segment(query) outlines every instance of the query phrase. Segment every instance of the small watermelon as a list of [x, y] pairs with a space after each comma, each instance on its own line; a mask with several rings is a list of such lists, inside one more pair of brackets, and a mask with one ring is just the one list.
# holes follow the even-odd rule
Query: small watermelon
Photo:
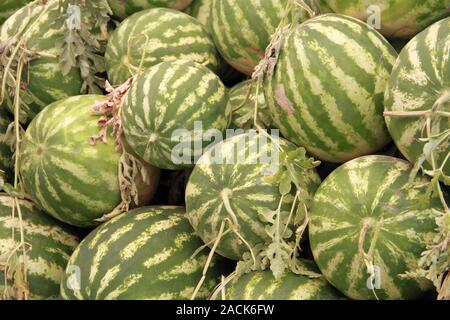
[[[440, 200], [436, 197], [431, 198], [430, 203], [422, 208], [421, 201], [430, 182], [426, 176], [419, 176], [414, 182], [410, 182], [412, 166], [406, 161], [386, 156], [365, 156], [353, 160], [341, 166], [325, 179], [315, 194], [310, 212], [309, 237], [314, 258], [322, 273], [333, 286], [350, 298], [355, 299], [419, 299], [433, 296], [433, 284], [425, 278], [416, 279], [401, 276], [408, 272], [418, 269], [418, 261], [427, 244], [435, 237], [436, 227], [436, 210], [442, 210]], [[373, 269], [369, 274], [368, 266]]]
[[266, 47], [269, 45], [272, 35], [275, 31], [281, 20], [286, 2], [286, 0], [272, 0], [260, 1], [238, 0], [212, 0], [211, 21], [211, 28], [214, 41], [221, 54], [230, 65], [241, 72], [247, 75], [251, 75], [255, 67], [264, 56]]
[[[385, 111], [392, 112], [421, 112], [435, 108], [436, 112], [450, 112], [450, 23], [450, 17], [436, 23], [415, 37], [401, 52], [392, 72], [385, 94]], [[390, 133], [398, 148], [408, 160], [415, 163], [428, 148], [419, 139], [425, 136], [426, 117], [422, 116], [409, 117], [387, 116], [386, 121]], [[443, 161], [447, 161], [443, 168], [444, 175], [450, 176], [450, 162], [447, 158], [450, 148], [450, 136], [442, 136], [443, 141], [438, 148], [434, 150], [435, 162], [438, 167], [443, 165]], [[431, 118], [431, 124], [430, 131], [431, 135], [438, 135], [450, 130], [450, 121], [448, 116], [435, 113]], [[430, 159], [428, 156], [424, 164], [426, 169], [431, 169]]]
[[[189, 219], [197, 234], [207, 243], [216, 239], [222, 222], [226, 217], [235, 224], [240, 234], [252, 247], [271, 241], [265, 229], [266, 223], [258, 215], [264, 211], [277, 209], [281, 198], [278, 182], [268, 179], [276, 173], [276, 165], [279, 158], [278, 150], [272, 141], [260, 134], [249, 132], [225, 140], [209, 148], [199, 160], [190, 176], [186, 190], [186, 206]], [[240, 260], [245, 252], [249, 251], [248, 247], [233, 233], [228, 233], [221, 240], [217, 248], [218, 253], [232, 260]], [[320, 179], [314, 169], [306, 172], [299, 173], [304, 180], [308, 192], [312, 195], [320, 183]], [[289, 194], [283, 198], [282, 211], [289, 211], [293, 204], [293, 196]], [[280, 138], [279, 143], [285, 151], [295, 150], [295, 146]]]
[[215, 130], [221, 134], [227, 128], [230, 117], [230, 109], [227, 104], [226, 89], [220, 80], [211, 70], [194, 62], [180, 60], [172, 62], [164, 62], [149, 69], [139, 76], [127, 94], [122, 107], [122, 121], [126, 139], [135, 152], [144, 160], [151, 164], [163, 169], [179, 169], [192, 167], [207, 145], [211, 143], [202, 135], [210, 130]]
[[[250, 80], [247, 80], [236, 85], [230, 89], [228, 94], [229, 98], [229, 103], [232, 109], [232, 115], [231, 128], [238, 128], [246, 130], [249, 129], [254, 128], [254, 119], [256, 88], [256, 83]], [[257, 115], [258, 125], [264, 128], [273, 128], [270, 112], [266, 103], [264, 95], [263, 88], [261, 88], [258, 97], [258, 113]]]
[[[75, 226], [84, 227], [90, 227], [99, 224], [96, 220], [113, 211], [121, 203], [121, 196], [118, 171], [120, 154], [115, 150], [114, 139], [109, 138], [107, 143], [98, 142], [95, 146], [90, 143], [90, 138], [99, 134], [98, 116], [94, 114], [92, 107], [95, 103], [105, 101], [105, 97], [94, 95], [85, 95], [70, 98], [53, 103], [46, 108], [32, 121], [27, 130], [21, 147], [20, 170], [24, 186], [35, 202], [48, 213], [59, 220]], [[139, 173], [136, 178], [136, 183], [141, 204], [146, 204], [155, 192], [158, 182], [160, 173], [158, 169], [147, 165], [143, 168], [148, 178], [144, 180]]]
[[161, 62], [183, 59], [199, 63], [208, 67], [214, 71], [218, 71], [220, 63], [220, 57], [209, 34], [200, 22], [186, 14], [175, 10], [163, 8], [156, 8], [142, 11], [135, 14], [126, 19], [112, 34], [107, 47], [105, 56], [108, 76], [111, 83], [118, 85], [123, 83], [132, 76]]
[[[194, 258], [190, 258], [203, 242], [195, 235], [185, 215], [185, 209], [181, 207], [144, 207], [123, 214], [100, 226], [86, 237], [71, 257], [68, 265], [66, 274], [61, 286], [61, 296], [66, 299], [93, 300], [111, 300], [115, 299], [128, 300], [189, 300], [202, 276], [202, 271], [208, 255], [204, 250]], [[205, 281], [197, 296], [198, 299], [207, 299], [221, 275], [229, 270], [227, 261], [214, 255]]]
[[[27, 255], [26, 259], [29, 299], [49, 299], [58, 297], [60, 285], [69, 257], [78, 245], [79, 239], [74, 235], [73, 231], [64, 226], [41, 211], [29, 201], [19, 199], [19, 204], [22, 216], [21, 224], [16, 210], [13, 218], [14, 199], [5, 194], [0, 194], [0, 267], [0, 298], [18, 298], [13, 288], [14, 284], [10, 274], [14, 271], [12, 253], [20, 244], [20, 226], [23, 227], [25, 241], [27, 245]], [[17, 262], [23, 262], [22, 247], [17, 252]], [[6, 280], [7, 289], [5, 287], [5, 279], [4, 268], [7, 264], [10, 268]], [[12, 232], [14, 228], [15, 239], [12, 239]]]
[[314, 156], [324, 161], [341, 163], [362, 155], [370, 154], [384, 147], [390, 140], [383, 118], [383, 96], [388, 79], [397, 54], [388, 42], [377, 32], [358, 20], [353, 18], [334, 14], [325, 14], [309, 20], [299, 25], [287, 35], [281, 50], [274, 74], [265, 80], [265, 94], [274, 122], [285, 138], [296, 144], [304, 147]]

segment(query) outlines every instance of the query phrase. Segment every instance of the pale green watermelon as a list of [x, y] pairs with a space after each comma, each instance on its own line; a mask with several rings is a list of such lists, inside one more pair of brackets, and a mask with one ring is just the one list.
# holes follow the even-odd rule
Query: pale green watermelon
[[320, 0], [331, 8], [334, 12], [355, 17], [365, 22], [372, 23], [376, 15], [379, 15], [380, 27], [380, 32], [385, 36], [391, 38], [405, 38], [409, 39], [429, 26], [440, 19], [450, 16], [450, 1], [448, 0], [355, 0], [341, 1], [343, 0]]
[[[121, 201], [118, 172], [120, 154], [115, 149], [113, 137], [108, 137], [107, 143], [98, 142], [93, 146], [90, 141], [91, 137], [98, 135], [100, 129], [98, 125], [99, 116], [95, 115], [92, 108], [94, 103], [105, 101], [105, 97], [94, 95], [84, 95], [70, 98], [53, 103], [46, 108], [32, 121], [27, 130], [21, 147], [20, 170], [25, 189], [36, 203], [52, 216], [62, 221], [75, 226], [86, 227], [94, 226], [100, 224], [96, 220], [111, 212]], [[148, 165], [144, 170], [148, 175], [147, 181], [143, 181], [139, 173], [136, 178], [136, 183], [140, 194], [139, 200], [141, 204], [146, 204], [155, 192], [159, 178], [159, 170]]]
[[[424, 208], [421, 200], [431, 180], [424, 176], [418, 176], [413, 183], [409, 183], [412, 166], [406, 161], [386, 156], [365, 156], [353, 160], [341, 166], [325, 179], [315, 194], [312, 206], [310, 210], [309, 237], [314, 258], [322, 273], [333, 286], [352, 299], [419, 299], [433, 296], [433, 284], [425, 278], [406, 278], [401, 275], [409, 271], [415, 271], [418, 267], [418, 261], [427, 244], [436, 236], [436, 210], [442, 210], [439, 199], [433, 196], [430, 200], [430, 204]], [[364, 259], [363, 252], [358, 249], [361, 242], [365, 254], [372, 250], [369, 258], [374, 266], [374, 272], [369, 275]]]
[[139, 76], [125, 97], [122, 108], [122, 120], [125, 136], [132, 149], [144, 160], [153, 165], [163, 169], [180, 169], [193, 167], [195, 163], [212, 140], [204, 137], [208, 130], [213, 130], [221, 135], [227, 127], [230, 120], [230, 109], [227, 103], [226, 89], [220, 80], [211, 70], [193, 62], [180, 60], [172, 62], [164, 62], [149, 69]]
[[162, 8], [155, 8], [142, 11], [135, 14], [126, 19], [115, 31], [109, 40], [105, 56], [109, 81], [117, 85], [123, 83], [133, 75], [144, 71], [148, 68], [162, 62], [182, 59], [192, 61], [206, 66], [214, 71], [219, 71], [220, 57], [209, 34], [200, 22], [186, 14], [175, 10]]
[[[402, 51], [395, 65], [388, 84], [385, 95], [385, 110], [389, 112], [415, 112], [429, 110], [436, 106], [436, 111], [450, 113], [450, 56], [449, 52], [450, 44], [450, 17], [433, 25], [415, 37]], [[387, 116], [386, 121], [389, 131], [398, 148], [408, 160], [415, 163], [424, 152], [425, 143], [418, 140], [425, 136], [422, 131], [426, 123], [425, 117], [407, 117]], [[435, 135], [450, 130], [450, 117], [436, 114], [432, 119], [431, 135]], [[435, 161], [438, 168], [442, 165], [450, 150], [450, 137], [446, 137], [435, 153]], [[450, 162], [448, 158], [443, 170], [446, 175], [450, 177]], [[423, 163], [427, 169], [431, 169], [430, 157]]]
[[[66, 299], [93, 300], [189, 300], [202, 276], [202, 271], [208, 255], [207, 250], [200, 253], [195, 258], [191, 258], [192, 254], [202, 245], [202, 241], [195, 235], [185, 215], [185, 209], [181, 207], [145, 207], [125, 213], [102, 225], [87, 236], [71, 257], [66, 274], [61, 286], [61, 296]], [[229, 269], [227, 261], [214, 255], [204, 283], [197, 296], [198, 299], [206, 299], [222, 275], [226, 274]]]
[[[269, 210], [277, 210], [281, 197], [278, 183], [268, 178], [276, 174], [279, 154], [273, 143], [260, 134], [250, 132], [229, 138], [210, 147], [198, 161], [189, 179], [186, 191], [186, 207], [189, 220], [197, 233], [206, 244], [213, 240], [217, 237], [222, 222], [226, 217], [235, 224], [239, 232], [252, 248], [256, 245], [267, 243], [270, 239], [265, 229], [267, 223], [261, 219], [259, 213]], [[250, 251], [235, 233], [229, 233], [222, 238], [217, 248], [217, 252], [225, 257], [235, 260], [240, 260], [245, 252]], [[309, 194], [313, 195], [321, 181], [314, 169], [299, 173], [303, 178]], [[283, 198], [281, 210], [289, 212], [293, 204], [293, 196], [289, 194]], [[280, 138], [279, 142], [285, 151], [296, 150], [294, 145]], [[233, 214], [228, 211], [226, 205], [229, 201]]]
[[380, 34], [358, 20], [353, 18], [334, 14], [326, 14], [309, 20], [298, 26], [286, 36], [274, 74], [265, 80], [265, 94], [274, 122], [285, 138], [307, 149], [309, 153], [324, 161], [340, 163], [362, 155], [373, 153], [386, 145], [390, 139], [383, 118], [383, 96], [390, 73], [397, 56], [396, 52]]
[[[70, 256], [77, 246], [79, 241], [72, 231], [41, 211], [29, 201], [19, 200], [22, 217], [22, 225], [24, 232], [24, 240], [28, 245], [26, 263], [30, 299], [44, 299], [57, 298], [59, 294], [60, 283], [63, 277], [66, 266]], [[13, 219], [12, 213], [14, 202], [13, 198], [5, 194], [0, 194], [0, 266], [9, 264], [9, 268], [7, 283], [7, 288], [5, 288], [5, 278], [4, 269], [0, 267], [0, 299], [13, 299], [18, 298], [15, 294], [13, 287], [14, 283], [10, 277], [13, 270], [12, 260], [7, 261], [12, 252], [20, 243], [20, 222], [16, 211]], [[18, 264], [23, 262], [22, 248], [17, 252]], [[15, 239], [11, 239], [13, 228]]]

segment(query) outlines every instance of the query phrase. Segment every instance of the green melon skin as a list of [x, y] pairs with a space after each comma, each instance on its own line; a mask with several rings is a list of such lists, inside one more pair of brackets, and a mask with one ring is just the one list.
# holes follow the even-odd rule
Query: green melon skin
[[[396, 300], [407, 299], [421, 299], [433, 296], [433, 284], [424, 278], [420, 279], [405, 278], [400, 275], [418, 269], [418, 261], [427, 244], [436, 236], [436, 210], [442, 210], [440, 201], [435, 197], [430, 200], [430, 205], [423, 210], [418, 206], [420, 197], [426, 192], [430, 179], [421, 175], [410, 185], [409, 180], [412, 166], [406, 161], [386, 156], [365, 156], [353, 160], [341, 166], [325, 179], [315, 194], [312, 206], [310, 210], [309, 237], [314, 259], [323, 274], [330, 283], [349, 298], [363, 300], [379, 298]], [[368, 252], [377, 231], [378, 237], [373, 246], [373, 263], [376, 267], [374, 281], [375, 285], [374, 292], [370, 288], [371, 278], [367, 271], [362, 253], [358, 250], [360, 239], [363, 243], [364, 252]], [[367, 235], [362, 239], [360, 235], [364, 225], [368, 226]]]
[[[374, 1], [370, 0], [351, 0], [347, 1], [333, 0], [321, 0], [327, 5], [336, 13], [352, 16], [366, 22], [371, 22], [371, 16], [376, 12], [380, 12], [380, 18], [381, 26], [380, 33], [389, 38], [398, 38], [409, 39], [435, 22], [446, 17], [450, 16], [450, 0], [378, 0]], [[371, 5], [378, 7], [375, 12]]]
[[[118, 173], [118, 168], [120, 155], [115, 149], [113, 137], [109, 136], [106, 144], [98, 141], [94, 146], [90, 142], [90, 138], [99, 134], [98, 120], [100, 116], [95, 115], [92, 108], [95, 103], [105, 101], [105, 97], [94, 95], [85, 95], [70, 98], [53, 103], [46, 108], [32, 121], [27, 130], [21, 147], [20, 170], [24, 186], [35, 202], [48, 213], [57, 219], [69, 224], [80, 227], [91, 227], [100, 224], [96, 220], [109, 213], [121, 202]], [[156, 189], [159, 179], [159, 170], [148, 165], [145, 170], [149, 177], [147, 182], [136, 181], [142, 205], [150, 200]]]
[[[184, 12], [195, 18], [203, 25], [210, 35], [212, 35], [211, 16], [212, 0], [193, 0], [191, 5], [186, 8]], [[220, 56], [220, 65], [217, 73], [227, 87], [232, 86], [241, 81], [245, 76], [241, 73], [232, 67], [225, 61]]]
[[[226, 287], [225, 292], [226, 300], [341, 300], [346, 298], [343, 295], [328, 283], [323, 276], [316, 278], [310, 278], [306, 276], [293, 273], [289, 271], [284, 273], [280, 279], [276, 280], [269, 269], [264, 271], [254, 271], [243, 275], [235, 279]], [[317, 273], [320, 272], [312, 261], [302, 259], [300, 263], [306, 270]]]
[[376, 31], [354, 18], [333, 14], [324, 14], [303, 23], [286, 36], [273, 76], [267, 78], [264, 85], [266, 98], [275, 124], [285, 138], [298, 145], [306, 148], [308, 152], [323, 161], [341, 163], [360, 156], [373, 153], [385, 146], [390, 140], [383, 118], [383, 95], [393, 65], [397, 56], [396, 52], [386, 40]]
[[[202, 245], [202, 241], [195, 235], [186, 217], [184, 207], [153, 206], [141, 208], [122, 214], [97, 228], [85, 238], [70, 259], [64, 279], [61, 284], [61, 294], [64, 299], [93, 300], [189, 300], [202, 276], [202, 271], [208, 255], [208, 251], [203, 251], [191, 260], [192, 254]], [[214, 255], [204, 283], [196, 299], [206, 299], [222, 275], [229, 271], [228, 262]]]
[[[63, 75], [58, 58], [61, 50], [54, 44], [64, 37], [65, 29], [63, 23], [58, 20], [60, 16], [58, 1], [49, 1], [44, 5], [39, 1], [31, 3], [19, 10], [9, 18], [2, 26], [0, 30], [0, 43], [7, 43], [12, 37], [17, 36], [17, 39], [23, 40], [27, 49], [42, 54], [31, 61], [25, 69], [22, 76], [22, 80], [27, 84], [27, 89], [32, 95], [32, 101], [26, 104], [21, 106], [21, 122], [28, 122], [47, 105], [58, 100], [77, 95], [80, 93], [82, 86], [82, 80], [79, 69], [73, 68], [68, 75]], [[11, 99], [5, 99], [2, 104], [7, 104], [12, 112], [12, 103]], [[25, 33], [19, 33], [21, 29]]]
[[[450, 17], [437, 22], [410, 41], [400, 54], [391, 74], [385, 94], [385, 111], [404, 112], [412, 112], [430, 110], [438, 101], [442, 102], [436, 110], [450, 113], [450, 61], [449, 57], [450, 37]], [[425, 117], [394, 117], [385, 117], [388, 129], [394, 141], [401, 152], [409, 161], [415, 163], [422, 155], [425, 143], [418, 140], [423, 137], [422, 130], [426, 122]], [[436, 134], [450, 129], [449, 117], [435, 116], [432, 125], [432, 134]], [[438, 167], [442, 165], [450, 149], [450, 140], [448, 137], [435, 153], [435, 160]], [[445, 175], [450, 176], [450, 161], [447, 162], [443, 169]], [[431, 163], [429, 159], [423, 164], [427, 169], [431, 169]]]
[[109, 5], [113, 12], [114, 16], [122, 20], [137, 12], [152, 8], [160, 7], [164, 7], [182, 11], [189, 6], [192, 0], [108, 0]]
[[[227, 218], [233, 221], [233, 217], [226, 209], [224, 199], [228, 198], [236, 219], [239, 232], [252, 248], [258, 244], [263, 244], [270, 240], [265, 230], [266, 222], [260, 221], [259, 212], [267, 210], [277, 210], [281, 197], [278, 184], [268, 179], [278, 171], [276, 164], [264, 158], [272, 153], [275, 159], [279, 160], [277, 154], [271, 152], [274, 147], [272, 142], [263, 139], [261, 135], [249, 132], [229, 138], [209, 148], [199, 160], [190, 176], [186, 190], [186, 205], [188, 217], [197, 234], [207, 243], [217, 238], [222, 221]], [[223, 236], [217, 247], [217, 253], [232, 260], [240, 260], [245, 252], [249, 251], [248, 247], [232, 232]], [[308, 187], [308, 192], [313, 195], [321, 181], [314, 169], [302, 174]], [[281, 207], [283, 211], [289, 212], [293, 203], [293, 195], [286, 195], [283, 200]], [[280, 138], [280, 145], [287, 151], [295, 150], [295, 146]], [[226, 227], [230, 226], [227, 222]]]
[[0, 27], [7, 19], [7, 18], [11, 16], [16, 11], [31, 1], [32, 0], [3, 0], [0, 4]]
[[[41, 211], [29, 201], [19, 200], [19, 203], [22, 215], [22, 224], [24, 232], [25, 241], [29, 246], [27, 252], [27, 275], [29, 286], [29, 298], [34, 300], [49, 299], [56, 298], [59, 294], [59, 288], [69, 257], [78, 245], [79, 240], [72, 231], [47, 215]], [[20, 234], [20, 222], [16, 210], [14, 219], [12, 218], [12, 212], [14, 205], [14, 199], [5, 194], [0, 194], [0, 265], [6, 264], [8, 257], [19, 244]], [[0, 291], [3, 295], [5, 288], [5, 277], [4, 270], [0, 268]], [[7, 286], [7, 290], [9, 298], [14, 297], [13, 286], [14, 282], [8, 279]], [[21, 251], [19, 251], [18, 257], [19, 261], [23, 261]], [[15, 240], [12, 239], [12, 227], [14, 227]]]
[[[226, 89], [218, 77], [210, 69], [189, 61], [180, 60], [172, 62], [164, 62], [149, 69], [139, 76], [124, 100], [122, 108], [122, 120], [125, 136], [131, 147], [141, 158], [149, 163], [162, 169], [180, 169], [193, 167], [196, 161], [201, 155], [203, 151], [212, 141], [204, 138], [196, 127], [196, 122], [202, 125], [203, 133], [213, 129], [220, 133], [225, 131], [230, 120], [230, 109], [227, 103]], [[191, 138], [192, 143], [182, 135], [181, 129]]]
[[265, 49], [269, 45], [271, 36], [275, 31], [280, 22], [286, 2], [286, 0], [272, 0], [260, 1], [238, 0], [212, 0], [211, 21], [212, 35], [215, 43], [221, 54], [230, 65], [241, 72], [247, 75], [251, 75], [259, 61], [264, 57]]
[[12, 178], [13, 161], [12, 157], [13, 153], [10, 146], [9, 147], [5, 141], [5, 137], [7, 132], [8, 127], [13, 120], [11, 116], [4, 109], [0, 107], [0, 169], [4, 174], [7, 179], [8, 180]]
[[121, 23], [119, 27], [112, 34], [107, 46], [105, 57], [108, 77], [110, 82], [116, 85], [124, 83], [128, 78], [162, 62], [178, 60], [182, 59], [192, 61], [206, 66], [215, 72], [219, 70], [220, 62], [220, 57], [210, 36], [202, 24], [192, 17], [184, 13], [175, 10], [163, 8], [155, 8], [139, 12], [131, 16]]
[[[229, 103], [232, 109], [232, 118], [230, 128], [237, 128], [246, 130], [254, 128], [254, 117], [256, 89], [256, 83], [251, 80], [246, 80], [236, 85], [230, 89], [228, 94], [229, 98]], [[261, 87], [258, 96], [258, 125], [264, 128], [274, 128], [270, 113], [266, 104], [263, 89]]]

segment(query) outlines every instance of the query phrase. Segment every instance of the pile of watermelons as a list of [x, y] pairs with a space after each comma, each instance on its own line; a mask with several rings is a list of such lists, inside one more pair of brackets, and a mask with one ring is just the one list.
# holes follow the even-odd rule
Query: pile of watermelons
[[0, 270], [0, 299], [450, 299], [450, 61], [450, 0], [347, 0], [91, 0], [4, 0], [0, 2]]

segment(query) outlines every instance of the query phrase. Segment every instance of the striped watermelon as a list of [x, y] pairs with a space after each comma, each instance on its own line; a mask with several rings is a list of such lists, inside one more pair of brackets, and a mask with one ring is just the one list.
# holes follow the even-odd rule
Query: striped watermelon
[[[20, 96], [32, 95], [26, 105], [21, 105], [21, 111], [24, 113], [22, 121], [31, 120], [39, 111], [52, 102], [71, 96], [79, 94], [82, 87], [82, 79], [79, 70], [73, 68], [67, 75], [63, 75], [61, 67], [57, 56], [60, 54], [60, 49], [56, 46], [56, 42], [64, 37], [65, 29], [63, 24], [64, 20], [60, 20], [59, 1], [49, 1], [44, 4], [40, 1], [36, 1], [19, 10], [6, 21], [2, 26], [0, 30], [0, 43], [8, 43], [14, 37], [23, 41], [27, 49], [31, 51], [35, 51], [46, 56], [39, 56], [30, 62], [23, 72], [22, 80], [25, 87]], [[3, 101], [12, 109], [12, 101]]]
[[193, 0], [191, 4], [186, 8], [184, 12], [197, 19], [206, 29], [209, 33], [212, 33], [211, 22], [211, 10], [212, 0]]
[[[232, 109], [232, 115], [231, 128], [238, 128], [246, 130], [254, 127], [254, 115], [255, 105], [256, 83], [250, 80], [247, 80], [236, 85], [229, 90], [229, 103]], [[270, 112], [266, 103], [262, 87], [258, 96], [258, 124], [264, 128], [269, 128], [273, 127]]]
[[[315, 278], [309, 278], [303, 275], [298, 275], [291, 272], [285, 272], [279, 280], [275, 279], [270, 270], [263, 271], [254, 271], [243, 275], [236, 279], [233, 279], [229, 286], [226, 287], [225, 294], [227, 300], [336, 300], [344, 299], [344, 296], [328, 283], [323, 277]], [[316, 273], [318, 272], [317, 268], [312, 261], [301, 260], [301, 264], [306, 270]]]
[[[394, 67], [385, 95], [385, 111], [404, 112], [412, 112], [429, 110], [437, 103], [441, 103], [436, 110], [450, 113], [450, 17], [435, 24], [415, 37], [402, 51]], [[423, 152], [425, 144], [417, 140], [422, 137], [423, 128], [426, 122], [425, 117], [394, 117], [386, 117], [386, 122], [390, 133], [397, 146], [405, 157], [412, 162], [416, 162]], [[450, 130], [450, 117], [435, 115], [432, 122], [432, 135]], [[448, 136], [437, 151], [436, 164], [440, 166], [450, 151], [450, 140]], [[443, 171], [450, 177], [450, 161], [447, 161]], [[431, 170], [431, 163], [426, 162], [424, 166]]]
[[[125, 98], [122, 109], [122, 122], [126, 138], [133, 150], [144, 160], [151, 164], [163, 169], [179, 169], [194, 166], [195, 160], [202, 154], [202, 148], [197, 148], [197, 144], [206, 147], [210, 142], [201, 135], [211, 128], [223, 132], [229, 123], [230, 111], [227, 102], [226, 89], [217, 76], [207, 68], [196, 63], [182, 60], [170, 62], [164, 62], [148, 69], [138, 77]], [[181, 135], [177, 137], [177, 132], [186, 129], [187, 138]], [[201, 125], [203, 132], [196, 130], [196, 121]], [[192, 138], [193, 143], [189, 143], [188, 138]], [[190, 150], [191, 156], [185, 152]]]
[[[223, 220], [227, 218], [234, 222], [238, 227], [238, 231], [251, 247], [268, 242], [270, 238], [265, 230], [266, 223], [260, 220], [259, 213], [265, 210], [277, 210], [281, 197], [278, 184], [268, 178], [276, 173], [276, 164], [279, 154], [273, 150], [275, 147], [272, 142], [263, 136], [254, 132], [234, 136], [215, 145], [207, 150], [204, 155], [200, 158], [189, 179], [186, 191], [186, 206], [189, 219], [197, 234], [207, 243], [216, 238]], [[233, 233], [228, 233], [221, 240], [217, 248], [218, 253], [230, 259], [240, 260], [245, 252], [249, 251], [246, 245]], [[316, 172], [312, 170], [307, 173], [301, 173], [304, 177], [309, 192], [311, 196], [321, 182]], [[283, 198], [282, 211], [289, 211], [293, 203], [293, 195], [288, 195]], [[295, 146], [280, 138], [280, 145], [287, 151], [295, 150]], [[228, 204], [233, 212], [232, 215], [227, 208]]]
[[182, 59], [193, 61], [204, 65], [216, 72], [219, 67], [220, 57], [213, 42], [208, 33], [200, 22], [186, 14], [175, 10], [162, 8], [155, 8], [142, 11], [133, 15], [124, 21], [112, 35], [108, 44], [105, 57], [107, 66], [108, 77], [111, 83], [116, 84], [124, 83], [131, 76], [161, 62]]
[[193, 0], [107, 0], [115, 16], [121, 19], [124, 19], [133, 14], [140, 11], [147, 9], [158, 7], [165, 7], [174, 9], [178, 10], [182, 10], [186, 8]]
[[12, 15], [16, 11], [27, 4], [27, 3], [31, 1], [32, 0], [2, 0], [0, 4], [0, 25], [2, 25], [8, 17]]
[[[212, 0], [194, 0], [189, 7], [186, 8], [185, 13], [189, 14], [195, 18], [203, 25], [210, 35], [212, 34], [211, 22], [211, 18], [210, 11], [211, 13]], [[228, 86], [232, 86], [243, 79], [245, 76], [233, 68], [220, 57], [219, 66], [217, 73], [224, 83], [224, 84]]]
[[[386, 156], [365, 156], [353, 160], [336, 169], [321, 185], [315, 195], [310, 212], [309, 237], [315, 260], [323, 274], [337, 289], [352, 299], [374, 299], [375, 295], [381, 299], [416, 299], [426, 297], [433, 292], [432, 283], [425, 279], [410, 279], [400, 276], [408, 271], [415, 271], [418, 266], [417, 262], [429, 242], [435, 235], [436, 226], [434, 209], [442, 209], [438, 198], [433, 198], [428, 208], [420, 210], [419, 201], [426, 191], [429, 179], [421, 175], [412, 183], [408, 183], [412, 166], [406, 161]], [[363, 253], [358, 249], [361, 242], [365, 254], [372, 250], [368, 261], [373, 258], [374, 273], [371, 277], [367, 270]], [[374, 290], [370, 290], [372, 279]]]
[[[171, 300], [190, 299], [202, 275], [202, 270], [207, 258], [207, 252], [202, 252], [191, 260], [192, 254], [202, 245], [201, 241], [194, 233], [185, 216], [185, 209], [181, 207], [144, 207], [121, 215], [104, 224], [95, 230], [86, 237], [71, 257], [66, 274], [61, 286], [61, 294], [64, 299], [109, 300], [116, 299], [127, 300], [160, 299]], [[212, 261], [204, 284], [196, 298], [203, 299], [208, 297], [221, 275], [226, 273], [228, 269], [227, 261], [215, 255]]]
[[[104, 96], [86, 95], [68, 98], [54, 103], [43, 110], [31, 123], [26, 132], [21, 150], [20, 169], [24, 186], [35, 202], [53, 217], [72, 225], [83, 227], [93, 226], [98, 224], [95, 220], [112, 211], [121, 201], [118, 176], [119, 153], [115, 151], [113, 139], [109, 138], [107, 144], [99, 142], [95, 146], [90, 143], [90, 137], [97, 135], [99, 131], [98, 117], [93, 114], [92, 106], [96, 102], [105, 100]], [[137, 181], [142, 204], [146, 203], [155, 191], [159, 177], [159, 170], [149, 167], [144, 168], [149, 176], [148, 182]]]
[[6, 144], [5, 139], [5, 135], [7, 131], [8, 127], [12, 120], [9, 114], [4, 110], [0, 107], [0, 170], [4, 172], [7, 178], [11, 178], [11, 170], [13, 167], [13, 163], [12, 158], [13, 154], [9, 145]]
[[[22, 224], [24, 231], [25, 241], [28, 245], [27, 256], [26, 260], [30, 299], [44, 299], [55, 298], [59, 296], [59, 291], [60, 283], [70, 256], [78, 244], [78, 239], [71, 231], [37, 209], [31, 202], [19, 199], [19, 203], [22, 215]], [[12, 259], [8, 261], [8, 257], [19, 244], [20, 234], [20, 223], [16, 210], [14, 219], [12, 216], [12, 212], [14, 205], [14, 199], [4, 194], [0, 194], [0, 297], [5, 298], [9, 297], [2, 296], [6, 293], [10, 298], [15, 296], [12, 279], [8, 279], [6, 291], [5, 290], [5, 276], [3, 266], [9, 264], [11, 268]], [[23, 262], [22, 248], [17, 253], [19, 263]], [[14, 227], [15, 240], [12, 239], [12, 230]]]
[[389, 138], [382, 115], [384, 90], [397, 55], [395, 51], [383, 37], [365, 24], [353, 18], [334, 14], [325, 14], [307, 21], [296, 28], [286, 38], [273, 76], [268, 77], [265, 86], [266, 99], [272, 114], [274, 122], [287, 139], [305, 148], [313, 155], [322, 160], [332, 162], [344, 162], [353, 158], [376, 151], [388, 143]]
[[275, 31], [281, 19], [286, 2], [286, 0], [273, 0], [259, 1], [237, 0], [212, 0], [211, 21], [211, 25], [213, 38], [220, 52], [227, 62], [236, 69], [247, 75], [251, 75], [255, 67], [264, 56], [265, 50], [269, 43], [271, 36]]
[[410, 38], [430, 25], [440, 19], [450, 16], [450, 0], [379, 0], [375, 1], [369, 0], [351, 0], [347, 1], [333, 0], [321, 0], [331, 8], [334, 12], [355, 17], [365, 22], [371, 22], [375, 13], [380, 13], [381, 30], [378, 30], [385, 36], [391, 38]]

